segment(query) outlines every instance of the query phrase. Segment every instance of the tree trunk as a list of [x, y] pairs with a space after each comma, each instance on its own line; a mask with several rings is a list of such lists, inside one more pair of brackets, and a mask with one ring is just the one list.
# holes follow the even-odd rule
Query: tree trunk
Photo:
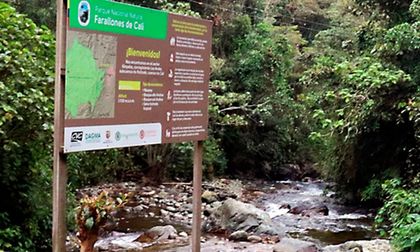
[[162, 183], [164, 174], [164, 169], [161, 164], [158, 164], [151, 166], [147, 172], [146, 175], [147, 178], [149, 183], [148, 184], [154, 185]]
[[80, 252], [93, 252], [94, 250], [94, 245], [98, 238], [98, 234], [90, 233], [86, 235], [86, 239], [82, 240], [81, 241], [81, 245]]

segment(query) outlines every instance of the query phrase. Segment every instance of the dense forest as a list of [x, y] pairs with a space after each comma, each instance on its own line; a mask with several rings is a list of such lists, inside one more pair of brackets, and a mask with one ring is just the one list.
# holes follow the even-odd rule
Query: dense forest
[[[209, 113], [210, 121], [209, 137], [204, 146], [204, 174], [207, 180], [218, 176], [242, 178], [253, 177], [270, 180], [293, 179], [298, 180], [307, 177], [317, 177], [336, 182], [341, 197], [349, 204], [361, 204], [378, 208], [375, 221], [385, 237], [389, 237], [397, 251], [420, 251], [420, 0], [189, 0], [181, 1], [159, 0], [155, 1], [127, 0], [124, 2], [212, 20], [213, 24]], [[51, 193], [54, 74], [55, 56], [55, 5], [50, 0], [7, 0], [0, 2], [0, 159], [0, 189], [2, 193], [0, 208], [0, 251], [51, 251]], [[74, 206], [75, 189], [102, 183], [133, 180], [145, 183], [159, 183], [163, 180], [190, 181], [192, 177], [192, 143], [183, 143], [71, 154], [67, 156], [69, 168], [68, 198], [69, 206]]]

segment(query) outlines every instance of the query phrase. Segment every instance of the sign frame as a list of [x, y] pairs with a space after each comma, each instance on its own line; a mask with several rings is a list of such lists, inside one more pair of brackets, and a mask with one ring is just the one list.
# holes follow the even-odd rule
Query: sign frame
[[[69, 2], [68, 19], [66, 33], [65, 118], [64, 153], [72, 152], [165, 143], [173, 143], [204, 140], [208, 138], [208, 107], [210, 68], [212, 21], [122, 3], [98, 0], [74, 0]], [[116, 133], [130, 137], [118, 138]], [[140, 24], [142, 29], [135, 28]]]

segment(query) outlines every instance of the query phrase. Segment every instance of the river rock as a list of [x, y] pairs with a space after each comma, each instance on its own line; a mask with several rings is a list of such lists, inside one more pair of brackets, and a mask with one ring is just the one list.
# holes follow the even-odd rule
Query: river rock
[[131, 233], [133, 234], [127, 234], [115, 232], [112, 232], [111, 236], [107, 237], [108, 238], [98, 240], [95, 244], [94, 249], [95, 247], [95, 251], [111, 251], [115, 250], [120, 251], [139, 251], [143, 249], [143, 247], [141, 243], [136, 241], [136, 240], [139, 236], [139, 234]]
[[148, 230], [140, 236], [137, 240], [137, 241], [144, 242], [149, 242], [157, 240], [158, 241], [170, 239], [172, 239], [177, 236], [177, 232], [175, 228], [174, 227], [170, 225], [165, 225], [167, 226], [156, 226]]
[[323, 249], [323, 252], [392, 252], [393, 250], [388, 240], [380, 239], [375, 239], [377, 240], [373, 240], [349, 241], [348, 242], [338, 245], [332, 245], [328, 246]]
[[183, 231], [179, 233], [179, 236], [184, 238], [188, 237], [188, 234], [185, 232]]
[[282, 238], [279, 243], [274, 246], [273, 251], [274, 252], [316, 252], [320, 251], [315, 244], [310, 242], [289, 238]]
[[134, 213], [141, 213], [144, 209], [145, 208], [141, 205], [140, 205], [133, 207], [132, 210]]
[[217, 193], [212, 191], [207, 190], [203, 192], [201, 197], [204, 204], [205, 203], [209, 203], [209, 204], [214, 202], [217, 201], [218, 201], [218, 197]]
[[247, 237], [247, 240], [250, 242], [254, 243], [258, 243], [262, 241], [262, 238], [260, 236], [256, 235], [251, 235]]
[[289, 212], [290, 213], [309, 217], [315, 215], [322, 215], [326, 216], [329, 214], [329, 210], [327, 206], [325, 204], [319, 203], [315, 204], [315, 205], [308, 203], [304, 203], [304, 204], [291, 208]]
[[231, 234], [230, 233], [229, 240], [236, 241], [246, 241], [248, 237], [248, 233], [242, 230], [238, 231], [236, 231]]
[[164, 217], [168, 215], [170, 213], [166, 210], [162, 209], [160, 211], [161, 216], [165, 216]]
[[223, 201], [227, 199], [227, 198], [231, 198], [236, 199], [238, 196], [239, 195], [234, 193], [228, 192], [219, 192], [218, 194], [219, 200]]
[[204, 216], [208, 217], [209, 216], [210, 216], [213, 211], [222, 205], [222, 202], [218, 201], [216, 201], [214, 202], [209, 205], [207, 205], [203, 212]]
[[245, 203], [229, 198], [219, 207], [212, 212], [203, 225], [204, 230], [208, 232], [215, 232], [224, 230], [229, 232], [233, 232], [241, 230], [258, 234], [278, 235], [283, 236], [285, 235], [285, 231], [284, 226], [273, 222], [266, 212], [257, 208], [253, 205]]
[[176, 212], [177, 210], [175, 207], [169, 206], [165, 208], [167, 209], [166, 210], [170, 212]]
[[156, 192], [157, 191], [151, 190], [147, 191], [145, 191], [140, 193], [140, 196], [147, 197], [153, 196]]
[[218, 201], [212, 203], [211, 202], [210, 207], [216, 209], [222, 205], [222, 202]]

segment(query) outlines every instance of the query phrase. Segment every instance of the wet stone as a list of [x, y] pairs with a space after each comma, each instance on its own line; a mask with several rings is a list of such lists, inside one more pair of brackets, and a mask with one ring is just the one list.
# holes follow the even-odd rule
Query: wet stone
[[176, 212], [176, 208], [172, 207], [173, 206], [170, 206], [166, 207], [166, 210], [170, 212]]
[[144, 208], [142, 205], [138, 205], [138, 206], [132, 208], [132, 211], [138, 213], [138, 212], [142, 212]]
[[162, 216], [167, 216], [169, 213], [167, 210], [161, 209], [160, 212]]
[[315, 244], [313, 243], [299, 240], [290, 238], [282, 238], [279, 243], [274, 247], [273, 252], [318, 252], [319, 250]]
[[236, 231], [231, 234], [230, 233], [229, 240], [238, 241], [246, 241], [248, 237], [248, 233], [245, 231], [239, 230], [241, 231]]
[[184, 238], [188, 237], [188, 234], [185, 232], [183, 231], [179, 233], [179, 236]]
[[247, 240], [250, 242], [254, 243], [258, 243], [262, 241], [262, 238], [259, 236], [255, 235], [251, 235], [247, 237]]

